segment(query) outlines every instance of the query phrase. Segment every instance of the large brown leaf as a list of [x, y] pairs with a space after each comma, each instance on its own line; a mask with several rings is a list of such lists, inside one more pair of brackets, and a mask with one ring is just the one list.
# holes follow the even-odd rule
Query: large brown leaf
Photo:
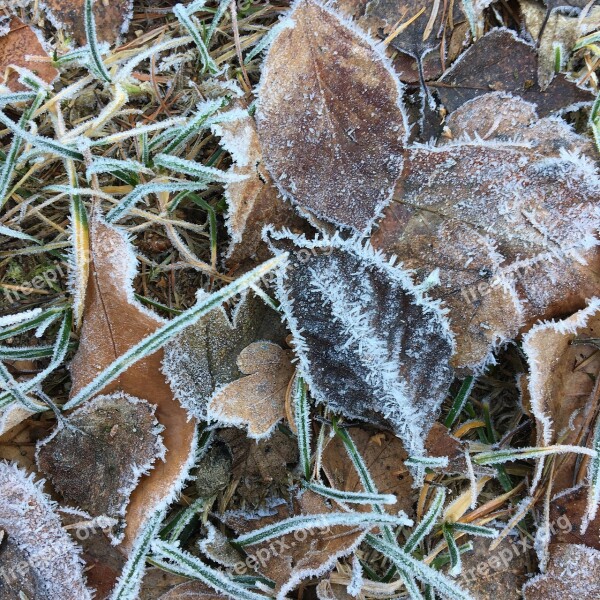
[[[99, 215], [93, 214], [90, 224], [91, 263], [79, 349], [72, 363], [73, 395], [93, 380], [96, 375], [126, 351], [163, 324], [163, 320], [137, 303], [133, 297], [132, 278], [135, 271], [135, 259], [123, 232], [103, 221]], [[105, 394], [120, 390], [156, 405], [156, 417], [163, 428], [163, 441], [167, 450], [165, 462], [156, 465], [148, 476], [144, 476], [132, 495], [127, 510], [125, 536], [122, 546], [128, 551], [140, 528], [156, 507], [171, 497], [187, 473], [190, 457], [195, 445], [195, 433], [196, 423], [176, 401], [161, 371], [163, 352], [160, 350], [133, 365], [101, 392]]]
[[[453, 359], [454, 366], [476, 368], [491, 358], [490, 351], [499, 344], [516, 336], [522, 326], [544, 317], [558, 316], [579, 309], [599, 284], [596, 232], [598, 224], [597, 201], [600, 191], [600, 180], [591, 161], [577, 154], [590, 151], [589, 143], [556, 119], [527, 120], [525, 103], [518, 100], [515, 120], [509, 104], [497, 114], [490, 125], [490, 113], [502, 99], [493, 94], [476, 99], [450, 124], [457, 134], [477, 134], [487, 139], [471, 141], [465, 138], [445, 147], [415, 149], [408, 155], [401, 180], [372, 240], [376, 247], [397, 255], [406, 267], [414, 269], [420, 282], [438, 268], [441, 284], [431, 288], [428, 294], [445, 302], [457, 341], [457, 352]], [[505, 119], [513, 124], [503, 125]]]
[[283, 29], [272, 43], [264, 65], [256, 117], [259, 135], [267, 167], [283, 194], [299, 205], [332, 222], [362, 231], [368, 228], [389, 199], [402, 165], [402, 148], [406, 131], [398, 81], [381, 54], [376, 51], [369, 40], [357, 32], [331, 10], [312, 0], [301, 0], [289, 16], [294, 26]]

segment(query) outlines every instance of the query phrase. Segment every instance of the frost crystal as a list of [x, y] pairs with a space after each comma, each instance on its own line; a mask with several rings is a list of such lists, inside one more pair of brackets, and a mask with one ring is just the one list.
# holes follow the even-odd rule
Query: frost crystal
[[423, 455], [423, 443], [454, 374], [448, 363], [455, 346], [443, 311], [438, 303], [428, 300], [413, 283], [409, 273], [400, 267], [392, 267], [383, 255], [355, 238], [343, 240], [338, 236], [312, 241], [286, 233], [266, 231], [275, 252], [290, 251], [288, 268], [280, 272], [277, 282], [277, 294], [294, 338], [294, 347], [300, 359], [300, 370], [316, 400], [349, 417], [392, 427], [412, 455]]

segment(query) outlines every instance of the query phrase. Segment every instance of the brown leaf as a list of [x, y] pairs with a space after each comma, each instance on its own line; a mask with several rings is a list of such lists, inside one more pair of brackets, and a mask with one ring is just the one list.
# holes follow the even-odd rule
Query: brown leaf
[[553, 544], [550, 548], [551, 552], [548, 566], [545, 574], [539, 575], [525, 584], [523, 588], [523, 600], [597, 600], [600, 596], [600, 580], [597, 575], [600, 568], [600, 552], [582, 545], [570, 544]]
[[[104, 515], [121, 521], [124, 516], [131, 492], [135, 489], [142, 475], [151, 469], [157, 457], [164, 458], [164, 450], [159, 433], [161, 429], [154, 415], [154, 407], [144, 400], [136, 399], [119, 391], [108, 396], [98, 396], [71, 414], [68, 426], [59, 426], [51, 436], [38, 444], [37, 465], [51, 480], [55, 489], [60, 492], [64, 499], [96, 516]], [[125, 523], [121, 522], [113, 534], [114, 541], [122, 540]]]
[[224, 307], [219, 307], [185, 330], [166, 345], [163, 369], [179, 402], [186, 408], [191, 415], [204, 420], [208, 418], [207, 409], [208, 401], [218, 387], [236, 380], [242, 376], [236, 361], [243, 349], [258, 340], [280, 343], [286, 338], [287, 332], [278, 313], [270, 307], [258, 296], [251, 292], [242, 293], [242, 297], [229, 317]]
[[266, 164], [275, 182], [285, 196], [301, 206], [332, 222], [362, 231], [368, 228], [389, 199], [402, 165], [402, 149], [406, 131], [398, 81], [384, 59], [367, 39], [350, 28], [336, 13], [313, 0], [301, 0], [289, 16], [294, 26], [282, 30], [271, 45], [263, 70], [257, 108], [257, 126]]
[[233, 162], [230, 172], [235, 175], [244, 176], [245, 180], [225, 184], [225, 194], [228, 204], [227, 225], [230, 236], [230, 244], [226, 254], [227, 263], [233, 267], [251, 262], [261, 262], [268, 259], [271, 255], [262, 237], [262, 228], [267, 224], [299, 230], [305, 223], [292, 206], [281, 198], [265, 166], [254, 119], [246, 112], [243, 118], [226, 122], [213, 126], [213, 131], [219, 136], [222, 147], [231, 154]]
[[[90, 222], [91, 260], [79, 349], [72, 362], [73, 395], [93, 380], [95, 376], [126, 351], [163, 324], [163, 320], [133, 300], [132, 271], [135, 260], [129, 244], [121, 231], [105, 222], [95, 213]], [[187, 473], [189, 458], [195, 446], [195, 419], [188, 420], [187, 412], [178, 404], [161, 372], [163, 352], [160, 350], [133, 365], [102, 391], [105, 395], [118, 390], [156, 405], [156, 418], [163, 427], [163, 441], [167, 450], [165, 462], [156, 466], [148, 476], [144, 476], [132, 494], [126, 515], [126, 527], [123, 547], [128, 550], [141, 527], [154, 509], [170, 497]]]
[[585, 16], [573, 13], [573, 4], [569, 3], [569, 10], [567, 14], [560, 14], [559, 10], [551, 13], [542, 32], [542, 27], [545, 21], [546, 9], [541, 5], [531, 0], [520, 0], [520, 6], [527, 29], [534, 40], [538, 40], [542, 34], [539, 44], [538, 53], [538, 83], [544, 91], [554, 78], [556, 69], [555, 62], [555, 45], [560, 45], [563, 53], [569, 53], [574, 46], [578, 38], [597, 29], [600, 22], [600, 6], [592, 6]]
[[60, 520], [53, 510], [53, 502], [41, 491], [41, 484], [35, 482], [32, 475], [28, 475], [13, 464], [0, 461], [0, 526], [10, 544], [9, 554], [14, 558], [24, 557], [24, 561], [17, 564], [14, 571], [7, 571], [11, 566], [3, 561], [7, 556], [2, 554], [3, 578], [18, 596], [21, 576], [26, 576], [26, 581], [30, 584], [35, 581], [35, 594], [30, 597], [39, 600], [91, 600], [91, 594], [85, 583], [81, 559], [78, 549], [63, 529]]
[[[532, 412], [537, 422], [537, 445], [565, 444], [589, 446], [598, 408], [598, 390], [594, 382], [600, 373], [600, 357], [597, 347], [585, 344], [573, 343], [576, 339], [584, 342], [586, 338], [597, 338], [600, 331], [600, 302], [595, 298], [587, 308], [562, 321], [541, 323], [535, 326], [523, 339], [523, 349], [531, 366], [528, 384]], [[596, 518], [590, 525], [584, 537], [580, 532], [580, 527], [587, 511], [587, 488], [584, 484], [586, 475], [585, 461], [580, 465], [577, 455], [565, 454], [556, 458], [552, 482], [552, 497], [557, 496], [551, 505], [551, 523], [564, 514], [572, 524], [571, 529], [554, 532], [558, 541], [577, 543], [584, 540], [589, 545], [600, 549], [600, 518]], [[560, 493], [572, 488], [578, 484], [583, 486], [564, 495]]]
[[[50, 63], [50, 58], [42, 45], [38, 36], [34, 30], [14, 16], [10, 22], [10, 28], [9, 32], [0, 37], [0, 73], [1, 81], [14, 91], [29, 89], [18, 82], [19, 75], [15, 70], [10, 68], [11, 65], [29, 69], [48, 84], [52, 83], [58, 74], [57, 69]], [[40, 60], [41, 57], [48, 60]], [[28, 60], [29, 55], [32, 59]]]
[[[409, 516], [413, 515], [414, 495], [412, 489], [413, 480], [404, 462], [409, 457], [400, 440], [391, 433], [383, 431], [377, 432], [353, 426], [348, 431], [364, 461], [379, 493], [396, 495], [397, 503], [385, 506], [386, 511], [396, 515], [401, 509]], [[322, 466], [332, 487], [346, 491], [357, 492], [364, 491], [355, 467], [349, 457], [340, 438], [336, 436], [327, 445], [323, 453]], [[361, 507], [357, 505], [357, 509], [371, 510], [368, 506]]]
[[148, 567], [145, 572], [139, 593], [139, 600], [159, 600], [171, 590], [179, 586], [189, 584], [189, 579], [164, 570], [157, 567]]
[[537, 109], [540, 116], [566, 110], [583, 102], [593, 102], [593, 95], [590, 91], [580, 88], [561, 74], [542, 92], [537, 82], [537, 53], [535, 47], [518, 38], [512, 31], [505, 29], [495, 29], [485, 35], [466, 51], [440, 79], [436, 86], [436, 90], [448, 111], [452, 112], [465, 102], [493, 90], [511, 93], [537, 105]]
[[[455, 366], [474, 368], [490, 359], [490, 350], [503, 341], [514, 338], [523, 325], [578, 309], [587, 297], [593, 295], [600, 282], [597, 265], [599, 256], [594, 235], [598, 224], [593, 199], [598, 197], [600, 181], [590, 161], [576, 156], [576, 150], [589, 151], [588, 142], [554, 119], [535, 121], [525, 127], [527, 107], [518, 100], [515, 123], [504, 126], [503, 115], [512, 121], [512, 113], [502, 110], [485, 134], [485, 142], [460, 140], [447, 147], [415, 149], [407, 158], [402, 179], [372, 241], [375, 246], [398, 256], [405, 266], [415, 270], [419, 282], [439, 268], [440, 284], [431, 288], [428, 293], [446, 304], [458, 347], [452, 361]], [[485, 96], [475, 102], [481, 106], [466, 107], [450, 124], [457, 133], [480, 134], [490, 124], [486, 108], [493, 109], [501, 98]], [[522, 142], [499, 143], [511, 138], [514, 132]]]
[[298, 450], [296, 440], [277, 429], [269, 439], [256, 441], [249, 439], [243, 431], [232, 428], [219, 430], [218, 438], [227, 444], [233, 456], [232, 477], [237, 484], [236, 493], [243, 501], [252, 507], [259, 506], [267, 496], [282, 494], [287, 488], [289, 476], [289, 469], [298, 463]]
[[[360, 544], [366, 533], [353, 527], [335, 526], [328, 529], [315, 529], [292, 533], [261, 544], [256, 544], [246, 547], [248, 558], [245, 565], [257, 570], [276, 583], [275, 592], [282, 598], [302, 581], [317, 574], [322, 575], [332, 569], [338, 559], [351, 553]], [[283, 501], [271, 503], [269, 516], [264, 516], [265, 508], [255, 515], [241, 514], [239, 512], [225, 513], [222, 520], [239, 534], [243, 534], [277, 522], [288, 517], [299, 515], [321, 514], [334, 512], [335, 508], [328, 506], [324, 498], [310, 491], [306, 491], [292, 499], [292, 507]]]
[[237, 360], [239, 370], [247, 376], [230, 383], [219, 389], [208, 403], [208, 413], [211, 418], [224, 424], [247, 426], [249, 437], [256, 439], [267, 437], [279, 421], [285, 417], [286, 392], [294, 369], [290, 361], [291, 353], [270, 342], [254, 342], [242, 351]]
[[[127, 32], [133, 13], [133, 0], [111, 0], [107, 2], [96, 0], [93, 4], [93, 10], [96, 26], [96, 33], [98, 40], [112, 44], [116, 42]], [[73, 38], [79, 46], [84, 46], [87, 42], [84, 23], [84, 10], [85, 0], [45, 0], [42, 5], [53, 25], [68, 38]]]
[[471, 593], [471, 597], [481, 600], [518, 600], [522, 598], [521, 589], [527, 578], [531, 556], [531, 547], [523, 548], [523, 544], [506, 537], [491, 553], [489, 547], [492, 542], [488, 539], [475, 537], [470, 540], [473, 544], [473, 551], [464, 553], [461, 558], [462, 566], [461, 574], [457, 581], [461, 588]]

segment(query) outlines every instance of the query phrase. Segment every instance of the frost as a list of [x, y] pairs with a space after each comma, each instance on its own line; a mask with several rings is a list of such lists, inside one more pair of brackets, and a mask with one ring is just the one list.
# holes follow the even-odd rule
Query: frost
[[[54, 486], [66, 499], [87, 510], [93, 515], [124, 518], [130, 496], [142, 476], [148, 474], [158, 457], [164, 461], [166, 451], [159, 433], [164, 429], [155, 418], [155, 405], [120, 392], [108, 396], [98, 396], [70, 415], [69, 426], [60, 426], [47, 438], [38, 444], [36, 458], [39, 467], [51, 480]], [[118, 531], [110, 534], [115, 543], [123, 538], [123, 523]], [[73, 456], [77, 456], [77, 470], [73, 469]]]
[[91, 593], [86, 587], [83, 572], [83, 564], [76, 546], [62, 528], [61, 522], [55, 512], [55, 505], [43, 492], [41, 488], [43, 482], [35, 482], [32, 475], [28, 475], [13, 464], [0, 462], [0, 494], [3, 500], [0, 506], [0, 527], [17, 546], [26, 558], [29, 568], [34, 574], [40, 586], [41, 595], [50, 599], [73, 600], [91, 600]]
[[289, 251], [291, 255], [287, 269], [279, 272], [277, 280], [277, 294], [294, 339], [293, 344], [299, 359], [300, 372], [307, 382], [314, 398], [346, 416], [392, 427], [410, 453], [420, 457], [424, 451], [423, 443], [452, 379], [452, 371], [448, 363], [455, 346], [447, 321], [439, 304], [426, 298], [412, 282], [411, 274], [400, 267], [392, 267], [382, 254], [355, 238], [344, 240], [337, 236], [310, 241], [287, 232], [279, 233], [267, 229], [266, 234], [275, 252]]
[[4, 316], [0, 316], [0, 327], [4, 327], [16, 324], [25, 321], [30, 320], [42, 313], [42, 308], [35, 308], [18, 313]]

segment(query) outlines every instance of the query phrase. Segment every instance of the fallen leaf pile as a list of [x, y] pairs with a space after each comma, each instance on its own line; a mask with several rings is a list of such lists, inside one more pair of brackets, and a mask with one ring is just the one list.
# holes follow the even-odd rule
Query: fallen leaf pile
[[333, 0], [296, 0], [292, 3], [211, 1], [147, 3], [136, 0], [0, 0], [0, 582], [0, 600], [241, 600], [443, 598], [462, 600], [598, 600], [600, 556], [600, 8], [597, 0]]

